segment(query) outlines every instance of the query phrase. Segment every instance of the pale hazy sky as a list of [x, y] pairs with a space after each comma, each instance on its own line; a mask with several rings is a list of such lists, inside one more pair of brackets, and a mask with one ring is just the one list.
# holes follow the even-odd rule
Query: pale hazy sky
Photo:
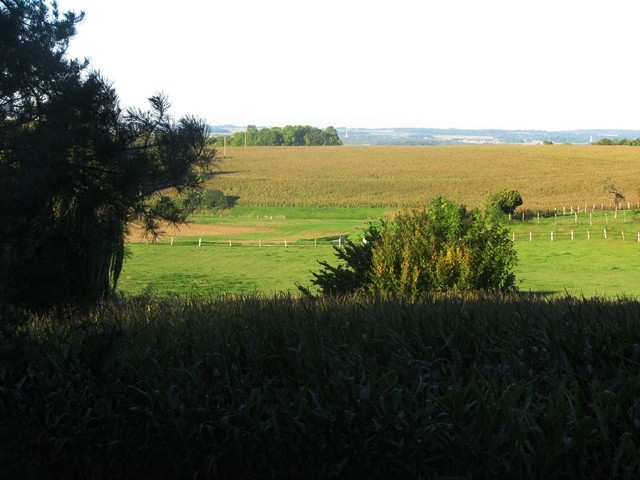
[[224, 124], [270, 126], [305, 124], [320, 127], [393, 127], [488, 128], [562, 130], [585, 128], [615, 128], [640, 129], [640, 68], [638, 63], [640, 44], [640, 2], [636, 0], [326, 0], [318, 1], [304, 0], [58, 0], [60, 10], [84, 10], [87, 15], [70, 47], [71, 56], [90, 58], [92, 66], [113, 82], [124, 106], [145, 106], [147, 97], [160, 90], [170, 97], [173, 115], [196, 114], [214, 125]]

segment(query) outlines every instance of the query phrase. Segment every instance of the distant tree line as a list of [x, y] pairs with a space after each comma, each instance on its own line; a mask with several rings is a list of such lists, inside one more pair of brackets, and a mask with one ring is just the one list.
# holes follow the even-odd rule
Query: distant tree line
[[[312, 146], [335, 145], [343, 145], [335, 128], [330, 126], [323, 130], [318, 128], [306, 125], [289, 125], [282, 127], [270, 127], [259, 129], [254, 125], [248, 125], [246, 132], [238, 132], [233, 135], [227, 144], [234, 146]], [[217, 143], [220, 143], [221, 139], [217, 139]]]
[[617, 145], [636, 146], [640, 146], [640, 138], [630, 139], [624, 138], [619, 140], [607, 138], [603, 138], [594, 143], [596, 145]]

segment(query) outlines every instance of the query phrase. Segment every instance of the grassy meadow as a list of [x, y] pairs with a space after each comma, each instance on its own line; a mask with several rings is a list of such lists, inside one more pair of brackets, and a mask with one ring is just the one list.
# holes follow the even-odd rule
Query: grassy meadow
[[[333, 261], [333, 250], [325, 247], [341, 235], [357, 235], [369, 221], [391, 217], [398, 209], [419, 205], [438, 194], [473, 207], [481, 207], [488, 194], [503, 188], [518, 189], [524, 198], [523, 210], [533, 214], [557, 212], [558, 217], [511, 222], [519, 257], [516, 273], [521, 291], [592, 296], [640, 296], [637, 235], [640, 223], [635, 213], [640, 185], [634, 174], [640, 170], [640, 147], [577, 145], [482, 145], [478, 146], [381, 147], [228, 147], [207, 187], [222, 190], [237, 206], [225, 212], [193, 217], [193, 224], [166, 232], [159, 245], [146, 245], [134, 234], [128, 247], [131, 254], [125, 265], [120, 284], [121, 291], [130, 295], [144, 292], [190, 294], [201, 292], [258, 292], [262, 293], [295, 292], [297, 283], [310, 287], [311, 272], [318, 269], [317, 260]], [[626, 194], [629, 208], [614, 218], [612, 198], [602, 187], [608, 177]], [[606, 242], [601, 242], [603, 229], [612, 230]], [[171, 242], [181, 250], [163, 248]], [[573, 242], [568, 242], [571, 229], [575, 229]], [[578, 212], [578, 224], [571, 213]], [[555, 242], [549, 240], [555, 229]], [[590, 242], [585, 241], [589, 227]], [[528, 241], [530, 231], [535, 241]], [[620, 235], [627, 230], [624, 242]]]
[[[130, 256], [126, 261], [120, 282], [120, 290], [126, 294], [191, 295], [218, 293], [295, 293], [298, 284], [311, 288], [312, 271], [319, 271], [318, 260], [335, 261], [333, 246], [340, 235], [347, 234], [357, 237], [370, 220], [362, 218], [362, 210], [353, 209], [353, 219], [344, 219], [352, 210], [344, 209], [339, 215], [334, 211], [327, 211], [327, 218], [305, 219], [293, 209], [270, 208], [271, 215], [228, 217], [207, 219], [203, 229], [199, 223], [189, 227], [191, 235], [168, 235], [156, 244], [137, 242], [127, 245]], [[507, 225], [514, 239], [519, 261], [515, 271], [520, 291], [560, 295], [570, 294], [579, 296], [640, 297], [640, 246], [637, 236], [640, 231], [640, 223], [632, 211], [620, 212], [616, 220], [612, 212], [579, 213], [577, 225], [572, 215], [523, 221], [514, 219]], [[368, 210], [371, 219], [377, 213], [381, 216], [392, 215], [388, 210]]]

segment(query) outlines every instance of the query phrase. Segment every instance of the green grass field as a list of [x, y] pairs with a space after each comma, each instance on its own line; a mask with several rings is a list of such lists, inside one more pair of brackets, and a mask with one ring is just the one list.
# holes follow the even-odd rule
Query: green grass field
[[[639, 185], [636, 174], [640, 169], [640, 147], [559, 145], [545, 146], [500, 145], [494, 146], [402, 147], [231, 147], [206, 187], [218, 189], [234, 199], [236, 206], [222, 213], [199, 215], [179, 231], [168, 231], [157, 245], [145, 245], [133, 234], [119, 287], [126, 295], [144, 292], [190, 294], [217, 292], [295, 292], [297, 283], [310, 287], [311, 271], [318, 271], [317, 260], [334, 260], [330, 242], [341, 235], [356, 235], [371, 221], [390, 216], [401, 207], [419, 205], [438, 195], [479, 208], [488, 194], [505, 187], [519, 190], [525, 202], [521, 209], [531, 212], [557, 212], [559, 217], [514, 221], [508, 226], [515, 235], [519, 261], [516, 271], [520, 290], [558, 294], [622, 296], [640, 296], [640, 245], [637, 241], [640, 223], [634, 210], [624, 210], [615, 218], [610, 197], [603, 189], [603, 180], [610, 177], [627, 196], [625, 207], [637, 208]], [[603, 229], [609, 229], [609, 239], [603, 239]], [[620, 235], [626, 230], [624, 242]]]
[[567, 293], [576, 296], [636, 297], [640, 297], [640, 244], [634, 241], [610, 240], [580, 240], [572, 241], [565, 239], [553, 241], [543, 240], [531, 242], [527, 241], [516, 242], [519, 261], [515, 271], [521, 291], [546, 293], [563, 295]]
[[238, 246], [230, 247], [222, 245], [209, 246], [185, 245], [176, 246], [135, 244], [129, 246], [131, 258], [126, 261], [120, 282], [120, 291], [129, 294], [151, 293], [163, 295], [170, 293], [185, 295], [203, 295], [213, 293], [236, 293], [257, 292], [269, 294], [296, 291], [296, 282], [307, 286], [311, 277], [309, 270], [318, 270], [317, 260], [332, 258], [332, 247], [325, 245], [317, 247], [309, 246]]
[[[392, 210], [332, 209], [303, 209], [270, 207], [259, 209], [242, 208], [222, 216], [211, 216], [197, 219], [198, 223], [214, 228], [206, 236], [184, 236], [166, 237], [158, 244], [132, 243], [128, 245], [130, 256], [126, 261], [120, 282], [120, 291], [127, 294], [139, 293], [194, 295], [214, 293], [238, 293], [257, 292], [267, 294], [297, 291], [297, 284], [311, 288], [312, 271], [319, 271], [318, 260], [335, 261], [331, 240], [342, 234], [358, 235], [370, 220], [391, 215]], [[588, 297], [599, 296], [640, 296], [640, 244], [637, 237], [640, 227], [634, 211], [623, 211], [614, 219], [614, 212], [579, 213], [577, 224], [574, 216], [568, 214], [553, 218], [524, 221], [514, 220], [507, 225], [514, 236], [519, 261], [515, 271], [520, 291], [560, 295], [569, 294]], [[216, 228], [226, 233], [216, 236]], [[626, 230], [624, 241], [621, 234]], [[604, 238], [605, 227], [608, 239]]]

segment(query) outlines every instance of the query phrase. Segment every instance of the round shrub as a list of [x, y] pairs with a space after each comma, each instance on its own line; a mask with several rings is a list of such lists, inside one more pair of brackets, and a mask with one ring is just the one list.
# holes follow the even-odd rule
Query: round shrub
[[398, 215], [393, 223], [388, 224], [382, 233], [381, 240], [373, 249], [372, 283], [375, 289], [383, 293], [415, 295], [427, 291], [509, 291], [515, 289], [515, 277], [512, 270], [516, 262], [516, 252], [505, 228], [497, 224], [477, 209], [470, 211], [463, 205], [438, 197], [423, 208], [408, 210]]
[[512, 271], [516, 261], [516, 252], [505, 228], [477, 209], [470, 211], [463, 205], [438, 197], [422, 208], [405, 210], [391, 222], [382, 222], [379, 226], [366, 231], [363, 244], [348, 242], [344, 248], [336, 248], [338, 258], [343, 262], [335, 266], [320, 261], [324, 268], [317, 274], [312, 282], [325, 294], [332, 293], [342, 294], [357, 290], [367, 289], [390, 295], [401, 294], [411, 296], [430, 291], [515, 291], [515, 277]]
[[493, 193], [486, 198], [486, 210], [491, 213], [500, 213], [508, 215], [514, 213], [517, 207], [523, 205], [523, 199], [519, 192], [515, 190], [505, 189]]

